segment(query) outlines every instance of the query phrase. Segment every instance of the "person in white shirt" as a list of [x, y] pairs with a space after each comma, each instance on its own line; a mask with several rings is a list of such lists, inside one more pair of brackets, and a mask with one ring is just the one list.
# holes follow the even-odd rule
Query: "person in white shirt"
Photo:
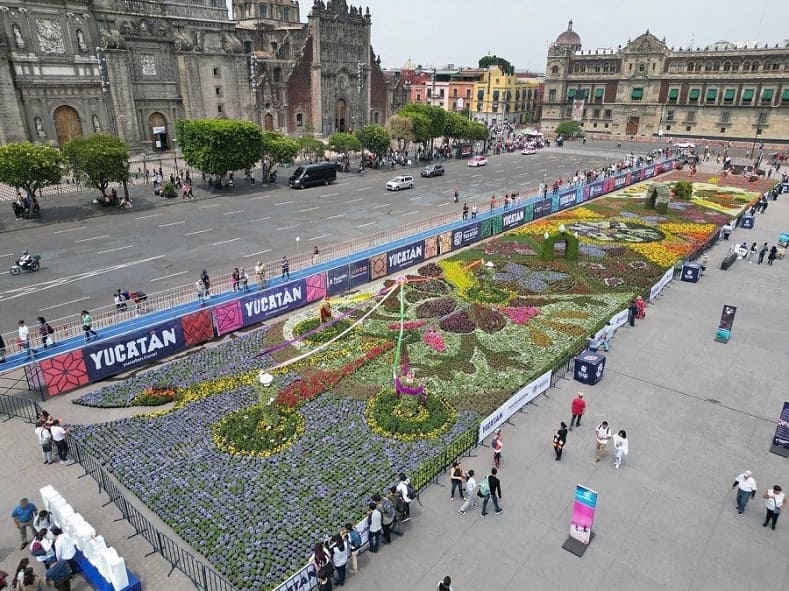
[[[36, 532], [38, 532], [44, 529], [50, 530], [55, 525], [53, 517], [51, 513], [46, 510], [42, 509], [36, 516], [33, 521], [33, 527]], [[54, 535], [51, 537], [54, 538]]]
[[400, 494], [404, 502], [403, 511], [403, 518], [399, 521], [406, 522], [410, 520], [410, 504], [413, 499], [408, 494], [408, 490], [410, 482], [406, 477], [404, 473], [400, 473], [398, 477], [399, 482], [396, 487], [397, 492]]
[[474, 470], [469, 470], [467, 475], [466, 486], [466, 497], [463, 504], [458, 511], [459, 514], [464, 515], [469, 508], [477, 507], [478, 506], [474, 499], [474, 495], [476, 491], [477, 484], [474, 478]]
[[44, 425], [40, 420], [35, 430], [35, 433], [41, 446], [42, 452], [42, 456], [44, 464], [48, 464], [53, 463], [52, 456], [52, 436], [49, 428]]
[[738, 487], [736, 499], [736, 505], [738, 514], [742, 515], [746, 507], [749, 498], [753, 498], [756, 494], [757, 486], [750, 470], [746, 470], [736, 478], [732, 488]]
[[58, 560], [66, 560], [71, 570], [72, 574], [78, 573], [80, 569], [74, 558], [77, 550], [74, 542], [70, 536], [62, 531], [57, 525], [50, 531], [55, 537], [54, 546], [55, 554]]
[[783, 507], [785, 499], [785, 495], [782, 491], [782, 487], [779, 485], [774, 485], [772, 489], [766, 491], [763, 496], [766, 500], [766, 515], [765, 520], [762, 525], [765, 527], [771, 522], [771, 528], [775, 530], [777, 520]]
[[622, 462], [624, 456], [628, 455], [629, 451], [629, 444], [625, 430], [621, 430], [613, 436], [615, 452], [614, 464], [616, 469], [620, 469]]
[[29, 329], [26, 325], [24, 320], [20, 320], [18, 323], [18, 337], [19, 345], [22, 350], [27, 352], [28, 357], [32, 358], [34, 352], [30, 344], [29, 333]]
[[68, 446], [65, 437], [66, 439], [67, 430], [63, 428], [59, 419], [54, 421], [54, 422], [50, 428], [51, 435], [60, 459], [60, 464], [65, 464], [66, 462], [68, 451]]
[[611, 431], [608, 425], [607, 421], [603, 421], [595, 428], [596, 440], [596, 462], [600, 462], [605, 453], [608, 442], [611, 438]]

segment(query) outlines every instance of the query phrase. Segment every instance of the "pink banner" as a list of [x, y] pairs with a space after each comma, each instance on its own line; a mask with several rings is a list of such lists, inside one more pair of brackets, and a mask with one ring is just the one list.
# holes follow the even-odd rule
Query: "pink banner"
[[597, 501], [598, 492], [578, 484], [576, 485], [575, 498], [570, 526], [570, 536], [575, 539], [585, 544], [589, 544], [591, 538], [591, 534]]

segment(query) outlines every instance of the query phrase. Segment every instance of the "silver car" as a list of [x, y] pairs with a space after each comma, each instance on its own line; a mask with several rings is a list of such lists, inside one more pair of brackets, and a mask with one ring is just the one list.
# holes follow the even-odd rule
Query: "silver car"
[[392, 191], [398, 191], [401, 189], [412, 189], [414, 186], [414, 176], [401, 175], [395, 177], [386, 183], [386, 189]]

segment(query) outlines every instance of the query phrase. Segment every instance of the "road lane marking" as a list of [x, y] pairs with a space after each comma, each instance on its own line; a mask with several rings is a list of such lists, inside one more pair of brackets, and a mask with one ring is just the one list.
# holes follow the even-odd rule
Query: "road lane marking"
[[412, 212], [408, 212], [401, 214], [401, 217], [407, 217], [405, 216], [415, 215], [421, 212], [419, 211], [421, 210], [416, 210]]
[[156, 282], [158, 281], [167, 279], [178, 276], [183, 275], [189, 272], [190, 271], [184, 271], [176, 273], [160, 277], [151, 279], [148, 281], [152, 282]]
[[191, 236], [199, 234], [209, 232], [214, 230], [210, 227], [209, 229], [205, 229], [191, 232], [184, 234], [184, 236]]
[[413, 197], [409, 198], [409, 201], [412, 201], [421, 199], [425, 196], [415, 196], [417, 197]]
[[357, 226], [357, 229], [363, 228], [368, 226], [376, 224], [378, 222], [370, 222]]
[[496, 170], [495, 169], [494, 174], [502, 173], [505, 172], [504, 169], [499, 169], [501, 170]]
[[357, 189], [357, 192], [364, 191], [371, 189], [373, 187], [367, 186], [369, 187], [365, 187]]
[[0, 258], [5, 257], [11, 256], [15, 256], [16, 253], [8, 253], [0, 255]]
[[223, 241], [216, 242], [211, 244], [211, 246], [216, 246], [225, 244], [230, 243], [241, 240], [241, 237], [237, 237], [235, 238]]
[[222, 213], [226, 216], [228, 215], [231, 215], [239, 213], [243, 213], [245, 210], [241, 209], [243, 210], [236, 210]]
[[451, 205], [453, 203], [446, 202], [438, 205], [436, 206], [438, 207], [442, 207]]
[[389, 203], [384, 203], [386, 204], [381, 204], [371, 207], [374, 209], [376, 209], [388, 207], [392, 204]]
[[326, 219], [328, 220], [333, 219], [337, 219], [343, 217], [345, 217], [346, 214], [342, 213], [344, 214], [339, 214], [325, 218]]
[[300, 226], [300, 224], [293, 224], [295, 225], [291, 225], [277, 228], [277, 231], [287, 230], [296, 228]]
[[267, 217], [260, 218], [253, 220], [250, 221], [250, 223], [254, 223], [263, 221], [271, 219], [271, 216], [265, 216]]
[[221, 206], [223, 204], [210, 204], [208, 205], [198, 206], [198, 208], [203, 209], [217, 207]]
[[97, 251], [96, 255], [97, 254], [103, 254], [118, 251], [127, 249], [132, 248], [134, 247], [133, 243], [132, 245], [122, 246], [124, 247], [118, 247], [110, 249]]
[[144, 216], [136, 217], [135, 216], [135, 220], [142, 220], [151, 218], [156, 217], [162, 215], [161, 213], [158, 213], [154, 214]]
[[160, 228], [170, 227], [171, 226], [185, 224], [185, 220], [180, 220], [182, 221], [173, 222], [159, 225]]
[[364, 199], [362, 198], [356, 198], [358, 199], [354, 199], [348, 200], [343, 203], [348, 204], [364, 201]]
[[291, 204], [295, 202], [291, 200], [290, 200], [282, 202], [274, 203], [274, 205], [278, 206], [282, 205]]
[[268, 195], [262, 195], [254, 197], [253, 197], [248, 200], [257, 200], [262, 199], [270, 196]]
[[320, 209], [320, 206], [313, 206], [315, 207], [311, 207], [299, 210], [299, 213], [303, 213]]
[[271, 252], [271, 249], [267, 249], [253, 253], [245, 255], [244, 254], [244, 258], [248, 258], [264, 254]]
[[40, 309], [40, 312], [43, 312], [75, 303], [91, 299], [90, 296], [80, 298], [76, 299], [65, 302]]
[[322, 198], [326, 198], [339, 195], [337, 194], [339, 193], [329, 193], [327, 194], [323, 194], [319, 196]]
[[107, 238], [110, 236], [108, 235], [103, 235], [99, 236], [94, 237], [77, 240], [76, 239], [75, 243], [79, 243], [86, 242], [94, 240]]
[[472, 173], [471, 178], [479, 177], [482, 175], [478, 173], [477, 174], [473, 174]]
[[70, 232], [83, 230], [87, 228], [88, 227], [77, 227], [79, 228], [74, 228], [56, 231], [52, 234], [57, 234]]
[[331, 236], [331, 234], [324, 234], [308, 239], [308, 241], [314, 241]]

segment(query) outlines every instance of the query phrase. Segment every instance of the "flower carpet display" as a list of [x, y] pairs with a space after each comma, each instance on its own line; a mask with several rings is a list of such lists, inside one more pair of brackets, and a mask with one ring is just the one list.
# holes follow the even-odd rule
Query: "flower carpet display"
[[[382, 291], [332, 302], [332, 319], [321, 323], [314, 309], [301, 311], [262, 330], [230, 340], [82, 396], [74, 402], [96, 407], [165, 404], [135, 418], [75, 428], [74, 436], [127, 487], [242, 591], [273, 588], [305, 563], [311, 546], [344, 523], [360, 519], [370, 495], [393, 483], [396, 474], [404, 470], [418, 487], [425, 484], [456, 455], [475, 443], [479, 421], [510, 397], [514, 391], [580, 350], [586, 339], [637, 295], [645, 295], [666, 270], [693, 253], [756, 197], [710, 184], [695, 186], [691, 199], [671, 201], [663, 214], [646, 207], [647, 183], [540, 220], [385, 281]], [[273, 383], [270, 391], [262, 386], [262, 369]], [[575, 259], [564, 257], [571, 241]], [[540, 256], [544, 245], [552, 257]]]

